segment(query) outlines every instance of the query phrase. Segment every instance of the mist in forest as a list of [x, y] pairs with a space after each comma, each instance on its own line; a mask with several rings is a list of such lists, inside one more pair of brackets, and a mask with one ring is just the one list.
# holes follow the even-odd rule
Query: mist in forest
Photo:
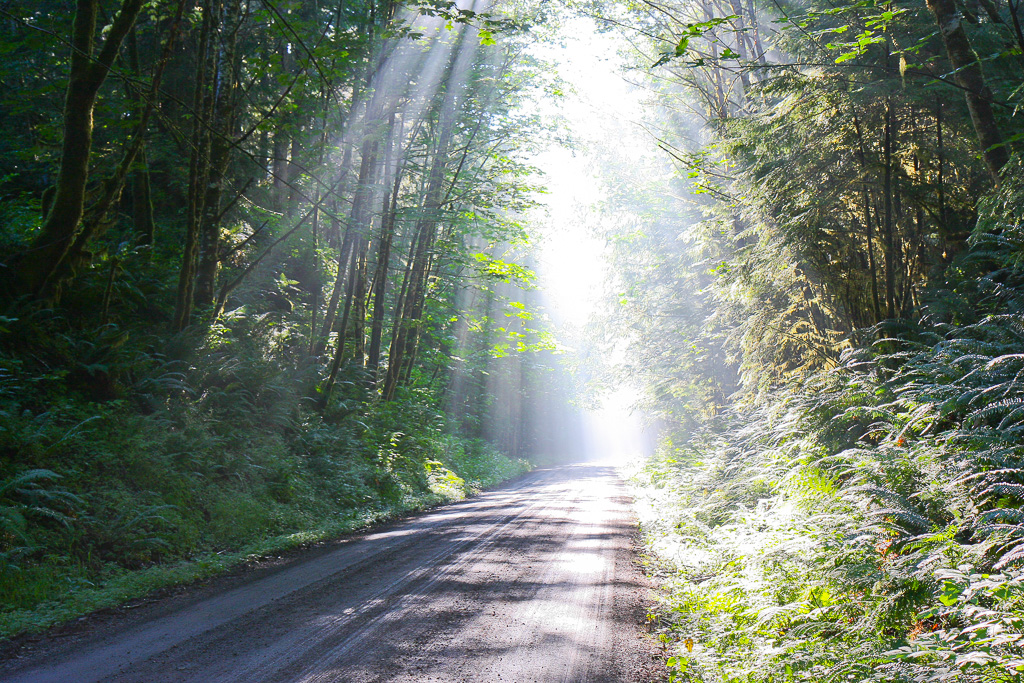
[[545, 3], [515, 3], [499, 8], [476, 2], [289, 2], [234, 0], [86, 0], [73, 4], [34, 0], [4, 4], [0, 33], [8, 58], [0, 66], [4, 156], [0, 173], [0, 291], [0, 413], [3, 417], [0, 471], [0, 587], [14, 616], [2, 633], [19, 633], [48, 599], [79, 600], [60, 586], [105, 586], [123, 573], [262, 543], [274, 546], [296, 532], [322, 538], [441, 501], [458, 500], [537, 467], [584, 458], [579, 382], [565, 364], [561, 338], [546, 315], [536, 269], [540, 183], [529, 161], [555, 137], [528, 105], [550, 72], [528, 53], [532, 25], [549, 32]]
[[[661, 0], [639, 3], [586, 3], [604, 33], [620, 36], [621, 71], [643, 97], [633, 116], [646, 135], [645, 145], [613, 134], [594, 158], [601, 190], [586, 220], [603, 241], [605, 297], [584, 338], [595, 343], [581, 354], [579, 366], [612, 387], [627, 384], [654, 437], [650, 456], [631, 472], [641, 526], [666, 594], [654, 614], [673, 677], [704, 681], [1009, 680], [1019, 676], [1021, 602], [1009, 596], [1024, 567], [1021, 460], [1024, 272], [1021, 267], [1024, 194], [1021, 175], [1023, 34], [1020, 3], [751, 1], [741, 0]], [[1012, 635], [998, 644], [968, 634], [994, 628]]]
[[[1024, 355], [1024, 188], [1021, 162], [1024, 22], [1018, 1], [653, 0], [642, 2], [382, 0], [8, 0], [0, 10], [0, 591], [0, 637], [24, 633], [204, 572], [256, 545], [270, 554], [302, 538], [314, 542], [431, 505], [463, 499], [537, 468], [589, 459], [632, 464], [630, 485], [667, 588], [652, 617], [675, 675], [700, 680], [1015, 680], [1021, 667], [1021, 573], [1024, 560]], [[133, 577], [172, 565], [183, 568], [147, 583]]]

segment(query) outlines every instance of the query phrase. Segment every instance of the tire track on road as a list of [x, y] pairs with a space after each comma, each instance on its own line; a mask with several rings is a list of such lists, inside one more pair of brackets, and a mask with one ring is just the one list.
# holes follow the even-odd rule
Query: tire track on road
[[42, 650], [36, 660], [3, 680], [13, 683], [65, 682], [282, 683], [468, 681], [549, 681], [561, 683], [625, 681], [618, 663], [633, 655], [621, 649], [620, 619], [613, 607], [630, 602], [622, 597], [638, 588], [618, 576], [629, 565], [632, 521], [611, 468], [581, 465], [536, 472], [513, 485], [355, 538], [214, 595], [200, 596], [182, 606], [119, 628], [115, 625], [46, 659]]

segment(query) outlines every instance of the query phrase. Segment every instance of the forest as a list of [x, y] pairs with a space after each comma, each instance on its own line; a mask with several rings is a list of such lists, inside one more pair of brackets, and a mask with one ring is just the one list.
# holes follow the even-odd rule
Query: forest
[[[0, 302], [0, 638], [41, 630], [85, 613], [492, 486], [535, 467], [585, 457], [581, 415], [597, 385], [634, 385], [657, 437], [657, 451], [632, 473], [649, 569], [662, 591], [648, 618], [673, 681], [1016, 681], [1024, 670], [1024, 113], [1024, 13], [1018, 0], [459, 0], [9, 0], [0, 4]], [[545, 177], [533, 164], [542, 150], [566, 145], [590, 160], [603, 192], [591, 230], [607, 247], [608, 277], [603, 306], [569, 347], [549, 318], [536, 266], [544, 229]], [[651, 149], [639, 155], [620, 137], [573, 143], [575, 122], [543, 113], [573, 90], [535, 47], [557, 44], [581, 26], [616, 38], [623, 75], [644, 100], [635, 117]]]
[[629, 75], [652, 104], [643, 124], [662, 154], [638, 170], [606, 148], [607, 208], [623, 217], [606, 235], [612, 249], [613, 299], [601, 323], [629, 345], [621, 377], [633, 377], [661, 430], [657, 454], [636, 472], [652, 571], [665, 587], [663, 601], [650, 616], [675, 681], [1017, 681], [1024, 670], [1024, 599], [1020, 573], [1024, 557], [1024, 251], [1024, 180], [1020, 144], [1024, 136], [1024, 14], [1016, 1], [646, 1], [585, 6], [599, 24], [626, 37]]
[[525, 54], [530, 25], [543, 19], [535, 5], [493, 13], [440, 2], [192, 0], [29, 0], [0, 6], [1, 83], [0, 242], [0, 637], [37, 629], [172, 584], [211, 574], [255, 556], [312, 542], [487, 487], [573, 450], [572, 429], [551, 429], [556, 416], [573, 417], [557, 376], [551, 333], [537, 305], [529, 222], [537, 189], [526, 154], [546, 133], [524, 104], [540, 67]]

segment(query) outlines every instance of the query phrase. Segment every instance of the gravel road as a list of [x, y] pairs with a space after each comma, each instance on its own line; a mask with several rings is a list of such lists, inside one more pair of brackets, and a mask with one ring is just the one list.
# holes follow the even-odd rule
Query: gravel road
[[126, 610], [93, 627], [26, 647], [0, 669], [0, 679], [13, 683], [162, 682], [367, 682], [371, 681], [610, 682], [651, 680], [654, 668], [649, 642], [642, 635], [647, 588], [633, 561], [631, 545], [635, 529], [628, 497], [611, 467], [576, 465], [534, 472], [504, 488], [305, 553], [285, 561], [131, 611]]

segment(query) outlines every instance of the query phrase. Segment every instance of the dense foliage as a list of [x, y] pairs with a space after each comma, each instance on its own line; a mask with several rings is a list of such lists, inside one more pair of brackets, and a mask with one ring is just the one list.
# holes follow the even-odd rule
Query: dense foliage
[[[978, 199], [993, 186], [964, 84], [957, 83], [932, 11], [916, 4], [784, 4], [652, 2], [624, 5], [609, 23], [638, 26], [635, 75], [649, 90], [658, 114], [647, 123], [681, 178], [670, 187], [651, 188], [677, 200], [641, 217], [639, 229], [619, 236], [625, 262], [645, 253], [646, 265], [622, 267], [622, 292], [631, 287], [641, 320], [657, 311], [686, 321], [676, 325], [705, 354], [723, 346], [730, 360], [719, 363], [719, 390], [711, 392], [704, 406], [711, 412], [725, 403], [737, 383], [751, 396], [834, 365], [845, 346], [871, 340], [862, 332], [883, 320], [919, 318], [928, 287], [940, 282], [976, 227]], [[973, 15], [957, 25], [970, 36], [994, 111], [988, 122], [999, 134], [1001, 163], [1023, 128], [1015, 109], [1021, 99], [1020, 56], [1009, 8], [992, 7], [999, 20]], [[677, 373], [672, 366], [692, 363], [693, 347], [681, 343], [652, 373], [680, 384], [716, 373]], [[666, 328], [654, 327], [638, 348], [663, 346]], [[626, 197], [619, 201], [651, 206], [646, 197]], [[648, 281], [659, 291], [644, 298]]]
[[[632, 39], [635, 79], [650, 91], [654, 113], [647, 125], [676, 172], [670, 180], [655, 168], [645, 188], [619, 190], [612, 204], [633, 218], [609, 236], [615, 245], [616, 302], [609, 320], [617, 342], [629, 340], [630, 373], [641, 381], [647, 407], [665, 427], [658, 454], [636, 477], [647, 504], [645, 527], [666, 592], [655, 619], [676, 681], [1016, 681], [1024, 670], [1024, 592], [1021, 588], [1024, 397], [1021, 379], [1024, 340], [1021, 161], [1024, 45], [1017, 2], [694, 2], [673, 0], [584, 6]], [[621, 169], [613, 169], [612, 187], [623, 188]]]
[[[523, 49], [544, 23], [543, 4], [513, 3], [473, 9], [451, 2], [256, 0], [78, 0], [74, 2], [14, 1], [0, 7], [0, 158], [0, 597], [5, 635], [199, 573], [227, 550], [274, 548], [439, 500], [456, 498], [524, 471], [526, 459], [559, 453], [569, 433], [548, 428], [564, 399], [548, 380], [555, 371], [550, 336], [537, 312], [527, 219], [537, 187], [526, 159], [545, 131], [524, 103], [540, 66]], [[165, 577], [127, 586], [127, 571]], [[192, 569], [166, 576], [161, 568], [189, 559]]]

